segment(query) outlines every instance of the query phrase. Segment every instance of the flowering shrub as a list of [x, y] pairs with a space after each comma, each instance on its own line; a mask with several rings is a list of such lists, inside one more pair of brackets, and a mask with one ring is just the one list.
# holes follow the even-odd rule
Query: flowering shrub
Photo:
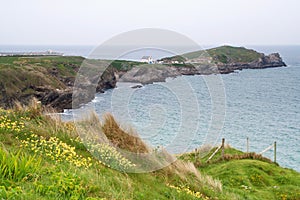
[[202, 199], [210, 199], [199, 192], [192, 191], [189, 187], [181, 186], [177, 187], [179, 186], [170, 185], [172, 184], [167, 184], [167, 186], [171, 188], [176, 189], [177, 192], [179, 193], [183, 192], [197, 198]]
[[61, 162], [66, 161], [70, 163], [75, 165], [77, 167], [83, 167], [87, 168], [91, 166], [92, 164], [91, 159], [90, 157], [86, 158], [76, 153], [75, 148], [61, 141], [59, 138], [55, 137], [51, 137], [47, 139], [42, 136], [38, 136], [38, 135], [31, 133], [25, 140], [21, 140], [22, 146], [29, 148], [33, 152], [41, 154], [57, 162]]
[[136, 165], [122, 155], [113, 147], [108, 144], [104, 143], [100, 143], [100, 144], [89, 145], [89, 148], [91, 152], [94, 156], [100, 160], [100, 162], [104, 164], [109, 167], [123, 171], [133, 167], [136, 166]]
[[[72, 138], [70, 139], [70, 143], [68, 144], [62, 141], [58, 138], [54, 136], [47, 138], [36, 134], [25, 126], [29, 122], [33, 121], [25, 115], [16, 117], [10, 110], [6, 110], [0, 109], [0, 130], [4, 131], [4, 133], [13, 133], [16, 139], [19, 139], [21, 143], [21, 147], [27, 148], [31, 151], [49, 158], [54, 161], [59, 162], [69, 162], [77, 167], [81, 167], [88, 168], [92, 165], [92, 160], [89, 156], [87, 158], [77, 154], [75, 150], [75, 146], [80, 149], [85, 149], [85, 144], [82, 143], [80, 137]], [[104, 143], [97, 144], [86, 142], [88, 149], [90, 149], [92, 154], [100, 160], [100, 163], [104, 164], [109, 167], [123, 171], [135, 166], [131, 161], [126, 158], [114, 147]], [[62, 127], [65, 132], [71, 133], [75, 131], [75, 127], [73, 123], [64, 123]]]
[[[11, 120], [7, 115], [1, 115], [0, 118], [0, 129], [7, 131], [13, 131], [20, 132], [25, 126], [24, 127], [24, 122], [20, 121]], [[28, 120], [22, 117], [21, 119], [24, 120]]]

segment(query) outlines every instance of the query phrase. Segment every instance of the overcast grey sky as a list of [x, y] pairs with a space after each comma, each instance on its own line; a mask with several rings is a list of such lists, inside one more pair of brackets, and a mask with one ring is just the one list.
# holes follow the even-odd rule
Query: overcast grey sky
[[97, 45], [117, 34], [140, 28], [162, 28], [172, 30], [185, 35], [194, 40], [201, 45], [209, 44], [258, 45], [256, 44], [267, 45], [300, 44], [300, 0], [174, 0], [170, 1], [160, 0], [143, 1], [139, 0], [109, 0], [105, 1], [93, 0], [1, 0], [0, 15], [1, 26], [0, 33], [0, 44], [17, 44], [76, 45]]

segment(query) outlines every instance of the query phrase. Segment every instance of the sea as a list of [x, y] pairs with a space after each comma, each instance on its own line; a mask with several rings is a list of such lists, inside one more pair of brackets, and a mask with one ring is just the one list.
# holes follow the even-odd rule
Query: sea
[[[149, 145], [155, 147], [162, 146], [172, 153], [184, 153], [204, 146], [208, 144], [218, 146], [225, 137], [225, 143], [240, 150], [260, 153], [270, 147], [263, 155], [274, 160], [274, 150], [272, 146], [276, 141], [276, 161], [283, 167], [292, 168], [300, 173], [300, 46], [244, 46], [266, 54], [278, 51], [288, 67], [261, 69], [248, 69], [229, 74], [200, 76], [185, 76], [169, 79], [165, 82], [145, 85], [140, 88], [131, 88], [137, 84], [129, 83], [118, 83], [116, 88], [97, 94], [93, 101], [79, 109], [73, 110], [65, 110], [61, 117], [66, 120], [71, 120], [74, 116], [92, 109], [101, 117], [108, 112], [112, 113], [124, 128], [132, 127]], [[20, 52], [53, 50], [68, 55], [88, 57], [95, 48], [94, 46], [0, 46], [0, 52]], [[121, 59], [138, 60], [144, 55], [150, 55], [157, 59], [171, 55], [165, 51], [158, 51], [148, 48], [148, 49], [123, 56]], [[110, 59], [109, 55], [99, 55], [99, 59]]]

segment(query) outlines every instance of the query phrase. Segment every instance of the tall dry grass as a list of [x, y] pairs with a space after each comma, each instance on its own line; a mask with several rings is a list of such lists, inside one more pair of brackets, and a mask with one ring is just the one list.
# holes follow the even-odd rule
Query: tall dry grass
[[124, 131], [116, 121], [114, 117], [110, 114], [106, 114], [104, 117], [104, 121], [102, 125], [102, 130], [103, 132], [112, 144], [121, 149], [136, 153], [149, 153], [150, 149], [135, 132], [131, 131], [132, 132]]
[[58, 136], [62, 137], [63, 136], [77, 139], [78, 135], [73, 122], [63, 122], [60, 115], [54, 108], [43, 106], [40, 101], [33, 97], [27, 105], [25, 105], [17, 101], [14, 102], [14, 106], [11, 113], [13, 115], [17, 118], [20, 116], [26, 117], [30, 119], [26, 124], [26, 128], [27, 127], [31, 130], [35, 130], [35, 133], [46, 138], [53, 136]]
[[[114, 117], [110, 114], [106, 114], [104, 117], [104, 121], [102, 125], [102, 130], [103, 132], [109, 140], [111, 142], [118, 147], [135, 153], [142, 153], [145, 155], [142, 161], [140, 156], [138, 162], [144, 164], [141, 167], [142, 170], [148, 170], [144, 167], [152, 168], [151, 167], [158, 169], [163, 166], [163, 168], [157, 172], [167, 177], [170, 177], [175, 175], [179, 177], [182, 181], [186, 181], [192, 176], [198, 179], [199, 183], [213, 188], [217, 191], [222, 191], [222, 183], [218, 180], [213, 179], [211, 176], [203, 175], [196, 168], [192, 162], [187, 162], [180, 160], [176, 160], [175, 156], [170, 154], [163, 147], [158, 151], [146, 145], [136, 132], [127, 132], [120, 127], [120, 124], [117, 123]], [[147, 166], [144, 165], [147, 164]]]

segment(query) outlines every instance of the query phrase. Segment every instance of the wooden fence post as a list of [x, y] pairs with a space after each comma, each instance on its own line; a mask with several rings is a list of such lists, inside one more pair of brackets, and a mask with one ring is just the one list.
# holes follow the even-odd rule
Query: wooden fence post
[[275, 140], [274, 145], [274, 163], [276, 163], [276, 152], [277, 150], [276, 147], [277, 149], [276, 145], [277, 147], [276, 142]]
[[221, 156], [222, 154], [222, 159], [224, 159], [224, 152], [225, 142], [225, 138], [222, 138], [222, 149]]

